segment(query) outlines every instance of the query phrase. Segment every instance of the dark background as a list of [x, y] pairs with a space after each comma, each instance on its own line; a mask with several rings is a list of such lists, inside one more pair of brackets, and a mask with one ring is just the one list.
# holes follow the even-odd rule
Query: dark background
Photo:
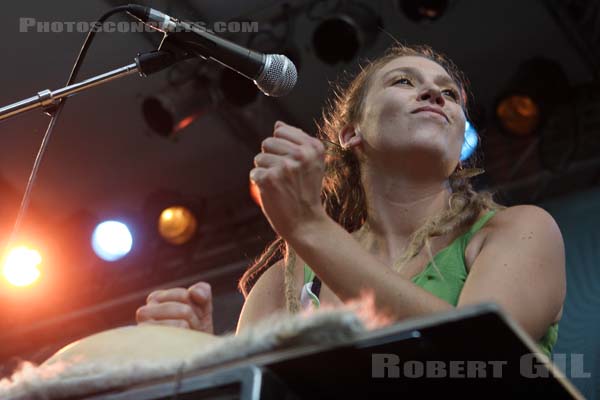
[[[259, 21], [259, 34], [228, 33], [223, 35], [246, 46], [270, 53], [286, 52], [299, 66], [299, 82], [288, 97], [271, 98], [245, 91], [252, 100], [242, 105], [242, 89], [229, 91], [234, 78], [215, 62], [192, 60], [146, 78], [132, 76], [92, 89], [69, 100], [43, 160], [21, 236], [44, 251], [43, 278], [30, 288], [15, 290], [2, 281], [0, 288], [0, 362], [4, 376], [22, 359], [41, 361], [65, 344], [97, 331], [134, 323], [134, 311], [156, 287], [186, 286], [203, 279], [214, 285], [216, 330], [220, 333], [234, 331], [243, 299], [235, 287], [241, 274], [274, 235], [248, 193], [248, 173], [262, 140], [271, 134], [273, 122], [279, 118], [312, 134], [330, 89], [330, 82], [357, 69], [358, 61], [379, 56], [396, 39], [409, 44], [428, 44], [451, 57], [470, 79], [472, 95], [471, 114], [483, 140], [480, 156], [487, 175], [477, 181], [479, 187], [496, 191], [499, 202], [506, 204], [530, 203], [544, 206], [558, 219], [567, 243], [569, 293], [557, 351], [586, 354], [586, 369], [600, 370], [597, 336], [600, 277], [596, 263], [598, 243], [600, 160], [600, 101], [598, 75], [600, 68], [600, 7], [597, 1], [450, 0], [444, 14], [436, 21], [409, 20], [397, 1], [353, 1], [380, 18], [383, 28], [349, 61], [329, 65], [317, 56], [312, 35], [327, 16], [335, 15], [344, 1], [141, 1], [172, 15], [195, 21]], [[0, 102], [4, 106], [45, 89], [56, 89], [64, 85], [85, 34], [19, 32], [19, 18], [31, 17], [41, 21], [91, 21], [121, 2], [108, 0], [4, 2], [0, 20], [2, 63]], [[559, 63], [567, 79], [568, 91], [562, 92], [562, 82], [546, 82], [547, 93], [561, 93], [561, 105], [545, 116], [542, 126], [532, 137], [516, 138], [501, 130], [494, 112], [497, 99], [510, 88], [520, 64], [538, 56]], [[0, 238], [5, 241], [13, 224], [25, 185], [48, 120], [38, 109], [0, 123]], [[140, 105], [149, 95], [177, 89], [177, 83], [207, 79], [206, 93], [198, 93], [198, 103], [211, 97], [219, 100], [188, 127], [169, 138], [154, 133], [144, 120]], [[138, 52], [156, 49], [161, 33], [99, 33], [81, 70], [80, 79], [131, 63]], [[107, 218], [120, 218], [134, 229], [134, 249], [130, 255], [115, 263], [101, 262], [89, 248], [89, 236], [96, 223]], [[157, 236], [154, 217], [156, 211], [174, 203], [186, 204], [198, 217], [200, 232], [192, 242], [183, 246], [169, 246]], [[599, 396], [595, 378], [575, 382], [588, 397]], [[111, 20], [126, 21], [125, 15]]]

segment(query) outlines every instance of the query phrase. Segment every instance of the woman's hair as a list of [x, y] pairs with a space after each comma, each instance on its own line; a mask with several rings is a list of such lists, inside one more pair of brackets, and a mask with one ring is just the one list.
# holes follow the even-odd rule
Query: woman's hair
[[[339, 134], [345, 126], [359, 123], [365, 107], [364, 101], [370, 87], [373, 75], [390, 61], [403, 56], [418, 56], [432, 60], [444, 68], [461, 89], [462, 106], [467, 115], [467, 83], [460, 71], [449, 59], [433, 50], [428, 46], [408, 46], [397, 43], [381, 57], [367, 64], [344, 89], [339, 86], [335, 90], [333, 99], [325, 109], [317, 134], [320, 139], [337, 145], [327, 147], [325, 159], [325, 174], [321, 194], [321, 198], [327, 214], [349, 232], [353, 232], [359, 229], [367, 219], [367, 207], [365, 194], [361, 179], [359, 160], [354, 152], [339, 145]], [[432, 237], [441, 236], [459, 229], [469, 223], [473, 223], [482, 210], [503, 208], [494, 202], [490, 193], [485, 192], [477, 193], [468, 179], [482, 171], [459, 164], [456, 170], [449, 178], [452, 193], [448, 208], [430, 218], [412, 234], [406, 249], [395, 265], [399, 269], [420, 253], [424, 246], [432, 259], [429, 243]], [[299, 294], [295, 290], [293, 269], [296, 261], [295, 251], [279, 236], [270, 244], [240, 279], [239, 288], [245, 297], [260, 274], [276, 261], [283, 258], [285, 267], [285, 295], [287, 307], [291, 313], [299, 310]]]

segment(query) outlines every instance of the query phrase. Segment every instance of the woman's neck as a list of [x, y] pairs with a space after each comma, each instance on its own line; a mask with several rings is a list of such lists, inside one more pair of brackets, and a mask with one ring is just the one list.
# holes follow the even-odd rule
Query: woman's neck
[[368, 217], [366, 222], [360, 230], [355, 233], [355, 237], [370, 251], [380, 257], [382, 261], [391, 264], [400, 257], [404, 250], [411, 234], [422, 225], [429, 217], [438, 213], [447, 207], [451, 193], [448, 181], [432, 180], [428, 182], [413, 179], [409, 176], [391, 176], [379, 173], [365, 168], [362, 172], [362, 179], [368, 211]]

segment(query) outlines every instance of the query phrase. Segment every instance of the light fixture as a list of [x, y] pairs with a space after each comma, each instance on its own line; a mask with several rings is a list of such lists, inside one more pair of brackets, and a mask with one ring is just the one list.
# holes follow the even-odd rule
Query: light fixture
[[464, 161], [471, 157], [475, 151], [478, 145], [479, 140], [477, 131], [475, 129], [469, 121], [466, 121], [465, 126], [464, 140], [462, 148], [461, 147], [460, 161]]
[[420, 22], [424, 20], [433, 21], [439, 19], [446, 11], [448, 4], [448, 0], [401, 0], [397, 3], [408, 19], [416, 22]]
[[162, 238], [170, 244], [179, 245], [189, 242], [191, 238], [195, 235], [197, 228], [197, 220], [193, 213], [187, 208], [183, 206], [170, 206], [162, 211], [158, 220], [158, 230]]
[[[600, 109], [600, 82], [593, 81], [583, 84], [579, 84], [571, 90], [569, 98], [570, 102], [562, 104], [554, 109], [540, 134], [540, 139], [538, 148], [541, 163], [544, 168], [555, 173], [561, 173], [567, 171], [572, 164], [582, 165], [589, 162], [591, 169], [594, 164], [594, 160], [598, 160], [600, 155]], [[585, 173], [578, 176], [577, 182], [586, 180]]]
[[97, 225], [92, 235], [92, 247], [97, 256], [106, 261], [117, 261], [126, 255], [131, 251], [133, 243], [133, 238], [129, 229], [124, 223], [113, 220], [108, 220]]
[[40, 276], [40, 271], [38, 268], [42, 261], [42, 257], [38, 251], [25, 246], [19, 246], [11, 250], [7, 255], [5, 259], [2, 271], [5, 278], [11, 285], [19, 287], [29, 286], [35, 282]]
[[503, 128], [507, 131], [518, 136], [526, 136], [530, 135], [536, 131], [540, 124], [541, 118], [541, 110], [539, 104], [530, 96], [522, 94], [511, 94], [500, 100], [496, 108], [496, 114]]
[[375, 39], [382, 25], [381, 20], [378, 15], [362, 3], [348, 3], [331, 15], [322, 19], [313, 34], [312, 42], [316, 54], [319, 59], [328, 64], [336, 64], [340, 62], [348, 62], [354, 59], [360, 50], [371, 44]]
[[214, 95], [206, 79], [194, 79], [175, 86], [170, 86], [159, 93], [154, 94], [145, 98], [142, 104], [142, 110], [145, 120], [152, 130], [162, 136], [169, 137], [184, 129], [202, 115], [209, 111], [212, 107], [214, 103]]
[[250, 196], [254, 202], [254, 203], [260, 207], [262, 207], [262, 203], [260, 194], [260, 190], [258, 186], [258, 185], [251, 180], [249, 180], [249, 192]]
[[504, 91], [497, 100], [495, 110], [497, 120], [504, 131], [515, 136], [529, 136], [538, 133], [549, 115], [556, 106], [562, 102], [568, 101], [567, 96], [569, 85], [566, 74], [557, 62], [546, 58], [533, 58], [522, 63]]

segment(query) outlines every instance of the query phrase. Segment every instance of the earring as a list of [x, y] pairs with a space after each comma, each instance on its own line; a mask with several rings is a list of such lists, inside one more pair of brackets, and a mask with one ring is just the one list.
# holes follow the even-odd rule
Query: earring
[[453, 173], [452, 172], [451, 178], [456, 179], [466, 179], [483, 174], [486, 170], [479, 168], [464, 168], [464, 167], [460, 161]]

